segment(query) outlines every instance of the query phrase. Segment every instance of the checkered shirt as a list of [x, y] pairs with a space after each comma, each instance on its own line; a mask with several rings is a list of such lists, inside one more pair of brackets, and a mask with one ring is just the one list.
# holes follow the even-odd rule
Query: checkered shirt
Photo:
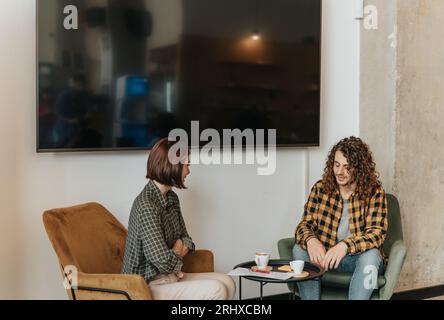
[[172, 273], [180, 271], [183, 265], [182, 257], [174, 252], [172, 249], [176, 240], [181, 239], [186, 247], [191, 251], [195, 250], [195, 245], [187, 232], [183, 217], [181, 213], [179, 200], [177, 194], [171, 190], [164, 196], [151, 179], [134, 201], [132, 207], [129, 219], [128, 232], [123, 264], [122, 273], [127, 274], [137, 274], [143, 276], [147, 282], [151, 280], [157, 275]]
[[[348, 204], [349, 228], [351, 235], [349, 238], [342, 240], [347, 246], [348, 250], [348, 254], [357, 254], [373, 248], [379, 248], [383, 257], [386, 258], [382, 250], [382, 246], [385, 240], [388, 226], [387, 217], [387, 203], [385, 191], [380, 186], [369, 200], [360, 200], [357, 192], [353, 193], [347, 202]], [[311, 190], [308, 200], [305, 205], [302, 219], [295, 231], [296, 243], [306, 250], [306, 245], [308, 240], [314, 237], [320, 240], [327, 250], [337, 244], [337, 231], [341, 219], [343, 203], [341, 196], [337, 190], [331, 197], [324, 191], [322, 179], [315, 184]]]

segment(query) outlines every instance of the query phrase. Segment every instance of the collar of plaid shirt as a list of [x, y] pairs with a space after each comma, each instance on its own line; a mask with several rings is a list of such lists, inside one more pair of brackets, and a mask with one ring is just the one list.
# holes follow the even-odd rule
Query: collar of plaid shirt
[[[345, 199], [348, 201], [352, 201], [356, 197], [358, 200], [360, 195], [358, 190], [354, 190], [349, 197], [349, 198]], [[338, 187], [334, 191], [332, 196], [336, 199], [340, 199], [343, 198]]]
[[155, 181], [149, 180], [147, 187], [148, 187], [148, 191], [152, 193], [154, 196], [154, 201], [163, 208], [167, 207], [173, 203], [172, 194], [172, 190], [169, 190], [164, 196], [161, 191], [154, 182]]

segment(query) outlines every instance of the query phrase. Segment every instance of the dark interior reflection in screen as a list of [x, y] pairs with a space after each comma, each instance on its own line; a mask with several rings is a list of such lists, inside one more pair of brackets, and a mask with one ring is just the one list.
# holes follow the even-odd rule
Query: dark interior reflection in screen
[[[317, 145], [319, 141], [320, 67], [320, 0], [130, 0], [38, 0], [38, 148], [42, 151], [80, 149], [151, 148], [158, 139], [166, 137], [173, 128], [190, 129], [190, 121], [200, 120], [200, 129], [277, 129], [277, 144]], [[78, 29], [66, 30], [64, 8], [73, 4], [78, 10]]]

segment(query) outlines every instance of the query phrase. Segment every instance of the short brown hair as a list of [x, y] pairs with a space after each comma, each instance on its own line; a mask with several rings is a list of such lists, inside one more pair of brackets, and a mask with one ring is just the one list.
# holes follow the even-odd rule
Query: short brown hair
[[180, 162], [178, 164], [174, 164], [169, 161], [168, 155], [170, 148], [177, 142], [173, 141], [169, 141], [167, 137], [157, 142], [152, 149], [148, 158], [147, 165], [147, 173], [146, 178], [156, 181], [161, 184], [178, 188], [182, 189], [186, 189], [182, 177], [182, 173], [184, 164]]

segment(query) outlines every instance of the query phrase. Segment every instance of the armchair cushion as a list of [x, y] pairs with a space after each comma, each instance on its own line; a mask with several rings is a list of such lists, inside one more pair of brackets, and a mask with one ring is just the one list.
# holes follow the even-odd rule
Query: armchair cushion
[[[350, 284], [353, 273], [349, 273], [339, 272], [332, 270], [327, 272], [323, 275], [321, 282], [323, 286], [342, 288], [348, 288]], [[382, 287], [386, 284], [386, 280], [384, 276], [380, 274], [380, 277], [379, 275], [377, 281], [378, 289]]]
[[[128, 299], [127, 294], [131, 300], [152, 300], [153, 297], [149, 288], [143, 277], [137, 275], [115, 274], [90, 274], [79, 272], [77, 287], [74, 292], [76, 300], [124, 300]], [[212, 252], [208, 250], [196, 250], [187, 255], [184, 259], [184, 264], [183, 271], [188, 273], [207, 272], [214, 272], [214, 258]], [[114, 293], [109, 291], [116, 291]]]
[[[348, 290], [344, 290], [343, 288], [333, 287], [323, 287], [322, 290], [322, 300], [348, 300], [348, 294], [349, 294]], [[370, 299], [371, 300], [378, 300], [380, 299], [378, 290], [374, 290]]]

